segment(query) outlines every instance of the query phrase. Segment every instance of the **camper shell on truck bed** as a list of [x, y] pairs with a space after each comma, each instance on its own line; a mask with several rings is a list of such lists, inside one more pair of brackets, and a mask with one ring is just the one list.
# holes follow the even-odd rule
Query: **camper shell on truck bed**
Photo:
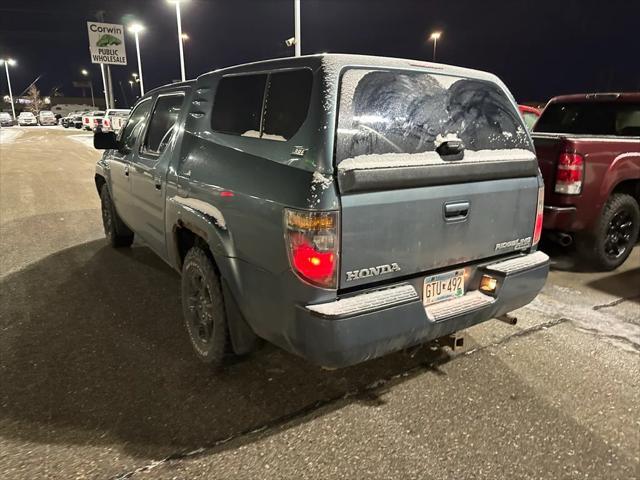
[[542, 183], [530, 138], [509, 92], [493, 74], [419, 61], [360, 56], [327, 54], [260, 62], [213, 71], [191, 82], [166, 86], [149, 92], [138, 102], [117, 140], [107, 134], [96, 134], [96, 147], [111, 148], [97, 164], [96, 183], [102, 198], [105, 230], [114, 245], [128, 245], [136, 234], [182, 275], [185, 323], [196, 352], [204, 361], [219, 362], [222, 352], [220, 335], [229, 335], [234, 352], [246, 353], [257, 336], [323, 366], [340, 368], [443, 336], [526, 305], [541, 290], [548, 272], [548, 256], [535, 250], [542, 224]]

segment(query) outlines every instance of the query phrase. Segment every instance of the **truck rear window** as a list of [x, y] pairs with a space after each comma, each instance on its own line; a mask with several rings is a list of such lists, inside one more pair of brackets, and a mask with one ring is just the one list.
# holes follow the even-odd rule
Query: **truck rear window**
[[573, 103], [552, 103], [546, 107], [534, 128], [534, 132], [579, 134], [588, 135], [623, 136], [640, 136], [640, 103], [604, 102], [575, 102]]
[[532, 150], [531, 143], [519, 113], [501, 88], [487, 81], [431, 73], [352, 69], [343, 74], [341, 83], [336, 155], [336, 162], [365, 155], [374, 155], [394, 153], [411, 154], [435, 151], [439, 140], [452, 135], [463, 141], [466, 151], [522, 149]]

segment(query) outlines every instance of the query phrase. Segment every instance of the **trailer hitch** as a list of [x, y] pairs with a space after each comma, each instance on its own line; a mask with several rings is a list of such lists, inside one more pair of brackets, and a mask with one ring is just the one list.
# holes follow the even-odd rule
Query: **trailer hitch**
[[453, 351], [460, 349], [464, 347], [464, 337], [457, 333], [449, 335], [439, 338], [437, 341], [438, 344], [445, 347], [449, 347]]
[[508, 313], [507, 313], [500, 316], [496, 317], [496, 319], [508, 324], [514, 326], [517, 324], [517, 317], [514, 316]]

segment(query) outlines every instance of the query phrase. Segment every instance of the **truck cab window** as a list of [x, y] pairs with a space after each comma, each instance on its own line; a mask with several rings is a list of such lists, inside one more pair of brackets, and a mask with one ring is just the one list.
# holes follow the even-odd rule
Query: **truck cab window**
[[121, 142], [127, 149], [132, 150], [134, 147], [138, 138], [143, 130], [151, 107], [151, 100], [146, 100], [136, 106], [131, 115], [123, 131], [121, 138]]
[[173, 132], [185, 97], [182, 93], [163, 96], [159, 96], [151, 117], [149, 126], [143, 146], [143, 153], [157, 156], [161, 154], [164, 150], [173, 136]]

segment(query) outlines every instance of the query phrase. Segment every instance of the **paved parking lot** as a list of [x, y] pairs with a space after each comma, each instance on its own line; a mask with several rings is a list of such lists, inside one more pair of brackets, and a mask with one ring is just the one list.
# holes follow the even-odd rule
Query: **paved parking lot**
[[428, 345], [342, 370], [324, 371], [269, 345], [215, 374], [195, 360], [181, 323], [178, 276], [142, 244], [116, 252], [103, 239], [98, 199], [93, 182], [93, 166], [99, 154], [90, 147], [90, 137], [75, 130], [15, 127], [0, 130], [0, 479], [61, 478], [210, 478], [239, 479], [253, 478], [562, 479], [640, 479], [640, 247], [619, 271], [593, 274], [556, 252], [553, 271], [543, 293], [530, 305], [516, 312], [520, 322], [515, 328], [494, 320], [468, 330], [465, 349], [452, 351]]

